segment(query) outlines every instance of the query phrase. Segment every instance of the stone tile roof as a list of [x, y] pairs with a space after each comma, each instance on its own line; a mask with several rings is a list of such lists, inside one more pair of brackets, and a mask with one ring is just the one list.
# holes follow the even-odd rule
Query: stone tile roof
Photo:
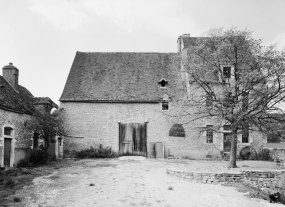
[[34, 97], [33, 102], [34, 100], [34, 105], [45, 104], [49, 104], [54, 108], [58, 108], [58, 105], [52, 101], [49, 97]]
[[[172, 99], [179, 95], [178, 92], [183, 90], [183, 86], [180, 77], [180, 58], [177, 53], [105, 53], [93, 52], [95, 53], [77, 52], [73, 63], [63, 92], [60, 101], [68, 101], [115, 102], [159, 102], [164, 94], [168, 94]], [[163, 77], [168, 83], [164, 90], [158, 83]]]
[[0, 108], [16, 112], [18, 113], [33, 114], [35, 110], [33, 103], [33, 95], [24, 87], [19, 85], [18, 88], [19, 93], [15, 91], [12, 87], [3, 77], [4, 76], [0, 76]]

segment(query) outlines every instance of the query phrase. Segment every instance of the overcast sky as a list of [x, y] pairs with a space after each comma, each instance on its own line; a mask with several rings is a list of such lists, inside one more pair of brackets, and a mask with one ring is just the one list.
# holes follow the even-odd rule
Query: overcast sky
[[0, 67], [12, 62], [19, 70], [19, 83], [27, 88], [35, 96], [43, 97], [47, 96], [57, 102], [61, 95], [71, 66], [75, 55], [76, 51], [91, 52], [176, 52], [176, 41], [178, 36], [184, 33], [189, 33], [193, 36], [200, 36], [206, 31], [214, 27], [222, 27], [229, 28], [233, 26], [242, 29], [247, 28], [252, 31], [255, 38], [263, 39], [264, 44], [279, 43], [280, 48], [285, 47], [285, 0], [0, 0]]

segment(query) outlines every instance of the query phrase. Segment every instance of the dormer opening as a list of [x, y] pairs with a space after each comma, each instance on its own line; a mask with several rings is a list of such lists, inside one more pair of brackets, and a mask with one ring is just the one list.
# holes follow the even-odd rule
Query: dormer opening
[[158, 82], [161, 87], [162, 88], [166, 88], [166, 86], [168, 83], [169, 82], [165, 79], [163, 78]]

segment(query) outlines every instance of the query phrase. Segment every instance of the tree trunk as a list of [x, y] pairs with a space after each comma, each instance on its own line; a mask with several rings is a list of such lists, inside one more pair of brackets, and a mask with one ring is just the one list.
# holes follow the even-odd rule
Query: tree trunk
[[229, 167], [232, 168], [237, 168], [236, 162], [237, 148], [237, 129], [235, 128], [236, 129], [232, 129], [231, 147], [230, 158], [229, 163]]

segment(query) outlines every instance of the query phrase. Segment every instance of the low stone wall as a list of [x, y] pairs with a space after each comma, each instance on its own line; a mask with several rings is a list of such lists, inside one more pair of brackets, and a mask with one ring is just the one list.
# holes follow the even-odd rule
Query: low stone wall
[[167, 169], [166, 171], [168, 175], [173, 176], [174, 176], [188, 180], [200, 183], [207, 183], [214, 184], [230, 182], [242, 182], [243, 180], [243, 174], [241, 173], [211, 173], [193, 172], [189, 172], [172, 169]]
[[190, 181], [201, 183], [217, 184], [219, 183], [223, 184], [224, 183], [243, 183], [249, 186], [257, 188], [262, 190], [268, 193], [273, 194], [274, 192], [278, 192], [285, 196], [285, 170], [267, 171], [242, 171], [239, 173], [212, 173], [192, 172], [188, 172], [179, 170], [171, 169], [167, 169], [166, 171], [168, 175], [178, 177]]
[[276, 149], [270, 149], [269, 148], [270, 152], [269, 154], [272, 160], [280, 160], [285, 161], [285, 149], [278, 149], [274, 148]]

